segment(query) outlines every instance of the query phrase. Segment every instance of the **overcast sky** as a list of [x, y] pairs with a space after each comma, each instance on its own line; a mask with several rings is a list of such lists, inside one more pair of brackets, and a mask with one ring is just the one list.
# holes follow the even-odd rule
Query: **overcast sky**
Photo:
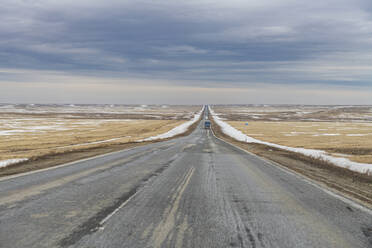
[[0, 11], [0, 102], [45, 103], [159, 103], [181, 104], [220, 103], [289, 103], [312, 104], [372, 104], [372, 0], [315, 0], [309, 1], [287, 0], [190, 0], [186, 1], [168, 0], [147, 1], [143, 0], [124, 1], [106, 0], [2, 0]]

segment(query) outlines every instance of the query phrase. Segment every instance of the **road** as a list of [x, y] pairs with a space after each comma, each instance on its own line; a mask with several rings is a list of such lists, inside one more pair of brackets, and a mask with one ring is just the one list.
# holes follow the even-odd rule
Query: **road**
[[188, 136], [89, 159], [56, 168], [0, 180], [0, 248], [47, 247], [128, 247], [132, 248], [155, 247], [325, 247], [372, 247], [372, 213], [338, 197], [303, 179], [253, 155], [244, 152], [216, 138], [208, 131], [199, 127]]

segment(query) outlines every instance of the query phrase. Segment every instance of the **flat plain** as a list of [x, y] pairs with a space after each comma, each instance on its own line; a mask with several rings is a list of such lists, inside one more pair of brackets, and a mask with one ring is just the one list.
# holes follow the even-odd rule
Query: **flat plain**
[[301, 147], [305, 148], [323, 150], [336, 157], [344, 157], [356, 162], [367, 163], [372, 163], [372, 106], [326, 106], [272, 105], [238, 105], [236, 106], [214, 106], [213, 108], [220, 117], [228, 121], [229, 124], [251, 137], [264, 141], [291, 147]]
[[76, 150], [104, 147], [115, 145], [130, 143], [166, 132], [190, 119], [196, 112], [200, 111], [201, 106], [133, 105], [32, 105], [0, 105], [0, 161], [29, 159], [33, 160], [51, 154], [62, 154]]

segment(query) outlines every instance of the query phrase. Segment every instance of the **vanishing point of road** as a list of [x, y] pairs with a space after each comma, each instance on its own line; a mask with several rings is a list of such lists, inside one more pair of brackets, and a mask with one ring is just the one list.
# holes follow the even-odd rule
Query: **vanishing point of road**
[[0, 248], [79, 247], [83, 248], [124, 247], [133, 248], [156, 247], [286, 247], [372, 247], [372, 219], [371, 210], [365, 209], [273, 164], [241, 150], [214, 137], [209, 130], [204, 130], [200, 125], [193, 133], [187, 136], [92, 158], [46, 170], [0, 179]]

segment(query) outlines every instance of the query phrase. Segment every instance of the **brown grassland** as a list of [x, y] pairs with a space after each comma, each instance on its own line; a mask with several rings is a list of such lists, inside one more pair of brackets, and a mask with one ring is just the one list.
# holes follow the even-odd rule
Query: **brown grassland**
[[[97, 155], [147, 144], [157, 141], [137, 142], [142, 139], [164, 133], [183, 123], [191, 118], [196, 112], [200, 111], [201, 106], [122, 105], [109, 106], [93, 105], [64, 106], [58, 105], [17, 105], [13, 106], [0, 106], [0, 162], [10, 159], [20, 159], [25, 158], [29, 160], [0, 168], [0, 176], [10, 175], [37, 169], [41, 169]], [[195, 128], [196, 124], [190, 127], [186, 134]]]
[[291, 147], [299, 147], [313, 149], [323, 150], [334, 156], [346, 158], [356, 162], [365, 163], [372, 163], [372, 106], [343, 106], [331, 105], [327, 106], [317, 105], [219, 105], [211, 107], [217, 114], [231, 125], [251, 137], [264, 141]]
[[300, 147], [314, 149], [324, 150], [334, 156], [344, 157], [356, 162], [367, 163], [372, 163], [372, 123], [348, 122], [298, 122], [278, 121], [274, 122], [258, 121], [250, 121], [247, 126], [243, 121], [228, 121], [229, 124], [251, 137], [264, 141], [292, 147]]
[[[84, 120], [80, 119], [64, 120], [62, 125], [56, 127], [56, 123], [61, 123], [61, 120], [44, 118], [42, 119], [23, 120], [22, 126], [27, 126], [27, 129], [17, 129], [23, 132], [16, 132], [9, 135], [0, 135], [0, 160], [16, 158], [32, 158], [42, 156], [51, 153], [68, 151], [91, 147], [98, 147], [102, 145], [124, 143], [128, 143], [148, 137], [154, 136], [168, 131], [178, 125], [184, 122], [179, 120], [109, 120], [94, 119]], [[0, 126], [0, 131], [6, 131], [8, 130]]]

